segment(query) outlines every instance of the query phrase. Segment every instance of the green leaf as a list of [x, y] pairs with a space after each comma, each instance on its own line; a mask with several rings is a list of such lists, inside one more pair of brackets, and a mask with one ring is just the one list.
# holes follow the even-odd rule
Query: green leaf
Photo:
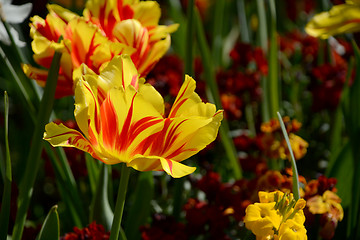
[[114, 215], [112, 211], [109, 203], [108, 194], [108, 166], [102, 162], [100, 169], [99, 175], [97, 179], [97, 184], [95, 193], [93, 197], [90, 209], [90, 222], [96, 221], [98, 223], [103, 225], [107, 231], [111, 229], [111, 227]]
[[[346, 118], [346, 128], [348, 133], [350, 137], [350, 142], [352, 150], [353, 158], [353, 172], [354, 170], [352, 185], [352, 192], [351, 190], [352, 198], [349, 213], [349, 221], [347, 234], [349, 239], [358, 239], [360, 236], [358, 236], [359, 232], [357, 232], [358, 226], [358, 219], [360, 214], [360, 210], [359, 206], [360, 202], [360, 190], [359, 192], [360, 184], [359, 177], [355, 173], [360, 173], [360, 165], [359, 161], [360, 155], [360, 149], [358, 146], [360, 139], [360, 110], [359, 106], [360, 98], [360, 75], [357, 71], [354, 81], [352, 85], [349, 89], [349, 95], [348, 110]], [[353, 47], [355, 55], [355, 68], [358, 69], [360, 68], [360, 51], [358, 47], [353, 40]]]
[[[186, 34], [187, 28], [187, 22], [182, 10], [182, 8], [181, 4], [179, 0], [166, 0], [168, 1], [169, 9], [168, 8], [169, 15], [175, 23], [179, 24], [179, 27], [177, 31], [172, 34], [171, 41], [171, 46], [174, 50], [182, 59], [186, 59], [185, 55], [188, 50], [186, 45], [187, 43], [186, 39], [187, 32]], [[186, 66], [185, 69], [187, 69]]]
[[[218, 109], [222, 109], [222, 106], [219, 92], [215, 77], [215, 73], [209, 48], [208, 44], [206, 40], [205, 34], [201, 19], [198, 12], [195, 8], [194, 22], [196, 31], [196, 38], [199, 48], [204, 67], [206, 83], [208, 88], [207, 95], [210, 101], [214, 102]], [[240, 179], [242, 176], [242, 170], [238, 160], [236, 149], [229, 133], [229, 129], [228, 122], [223, 118], [219, 131], [221, 139], [223, 145], [227, 156], [229, 160], [229, 168], [233, 173], [233, 177], [236, 179]]]
[[350, 189], [351, 189], [353, 176], [354, 172], [353, 171], [354, 168], [352, 158], [353, 158], [351, 146], [348, 141], [337, 156], [334, 164], [329, 171], [328, 177], [333, 177], [337, 179], [337, 183], [336, 188], [337, 186], [338, 191], [337, 193], [342, 200], [341, 204], [343, 208], [347, 208], [350, 204], [352, 195]]
[[280, 106], [280, 90], [279, 92], [280, 85], [278, 72], [279, 68], [278, 51], [278, 42], [277, 38], [276, 19], [276, 13], [275, 4], [274, 0], [269, 0], [270, 14], [271, 19], [270, 24], [270, 46], [268, 54], [269, 67], [268, 80], [269, 81], [267, 89], [263, 89], [267, 92], [268, 99], [264, 99], [269, 101], [269, 113], [270, 118], [276, 118], [276, 114], [279, 110]]
[[86, 166], [87, 168], [90, 185], [90, 187], [92, 195], [95, 195], [97, 182], [97, 179], [99, 175], [100, 167], [99, 161], [94, 160], [94, 158], [92, 158], [90, 154], [86, 153], [85, 152], [85, 156]]
[[134, 198], [133, 203], [129, 211], [125, 224], [125, 232], [128, 239], [140, 239], [140, 234], [139, 227], [145, 224], [149, 216], [150, 216], [151, 204], [150, 204], [154, 197], [154, 185], [153, 176], [152, 172], [140, 172], [138, 180], [135, 191], [132, 197]]
[[57, 205], [56, 205], [52, 207], [44, 221], [43, 225], [38, 236], [38, 240], [55, 240], [60, 238], [60, 229], [59, 218], [57, 210]]
[[300, 197], [300, 189], [298, 173], [297, 169], [296, 162], [292, 149], [290, 142], [285, 125], [279, 112], [277, 112], [278, 117], [282, 131], [283, 134], [286, 141], [291, 158], [290, 159], [291, 164], [293, 173], [293, 192], [295, 200], [298, 200]]
[[223, 39], [223, 34], [222, 36], [225, 11], [225, 2], [227, 1], [215, 1], [214, 5], [215, 3], [214, 9], [215, 7], [214, 19], [216, 19], [214, 22], [213, 32], [213, 36], [212, 41], [213, 39], [212, 51], [212, 55], [214, 63], [214, 66], [217, 67], [222, 65], [222, 59]]
[[40, 104], [40, 107], [34, 132], [32, 138], [32, 146], [29, 153], [25, 168], [26, 170], [19, 187], [18, 210], [13, 231], [13, 240], [20, 240], [22, 236], [24, 226], [27, 212], [32, 194], [33, 188], [40, 164], [40, 158], [43, 145], [43, 139], [42, 141], [45, 125], [48, 123], [52, 109], [54, 101], [55, 90], [56, 88], [60, 65], [61, 53], [55, 52], [48, 75], [43, 97]]
[[9, 103], [8, 96], [6, 91], [5, 90], [4, 96], [4, 100], [5, 110], [4, 114], [5, 130], [5, 141], [6, 153], [5, 164], [1, 165], [5, 165], [4, 188], [1, 205], [0, 220], [0, 240], [5, 240], [7, 237], [8, 227], [10, 214], [11, 194], [12, 172], [10, 154], [8, 138], [8, 123]]

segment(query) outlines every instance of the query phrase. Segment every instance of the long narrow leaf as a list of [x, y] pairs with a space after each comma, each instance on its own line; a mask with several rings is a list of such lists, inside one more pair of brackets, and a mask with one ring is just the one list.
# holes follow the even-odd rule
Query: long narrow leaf
[[4, 95], [5, 115], [4, 113], [5, 131], [5, 147], [6, 149], [5, 168], [4, 189], [2, 199], [1, 209], [0, 216], [0, 240], [5, 240], [7, 237], [8, 228], [10, 212], [11, 196], [12, 171], [11, 164], [9, 145], [8, 136], [8, 120], [9, 106], [9, 102], [7, 92], [5, 92]]
[[[219, 92], [215, 78], [215, 73], [211, 59], [210, 51], [208, 45], [206, 41], [204, 30], [202, 24], [201, 19], [196, 8], [194, 20], [195, 18], [196, 33], [197, 41], [202, 59], [204, 67], [205, 73], [205, 77], [207, 85], [211, 92], [208, 91], [208, 98], [213, 100], [218, 109], [222, 108]], [[242, 170], [240, 165], [238, 159], [235, 147], [229, 133], [229, 127], [225, 118], [220, 127], [219, 131], [222, 143], [224, 147], [227, 156], [230, 162], [230, 168], [233, 172], [233, 176], [237, 179], [240, 179], [242, 176]]]
[[189, 0], [188, 4], [187, 13], [187, 26], [186, 30], [185, 57], [185, 74], [192, 76], [194, 71], [193, 70], [193, 50], [194, 30], [194, 23], [193, 25], [194, 17], [194, 0]]
[[125, 224], [125, 232], [128, 239], [140, 239], [141, 235], [140, 234], [139, 227], [145, 224], [150, 215], [151, 205], [151, 200], [153, 200], [154, 194], [154, 185], [153, 176], [152, 172], [140, 172], [137, 185], [135, 191], [133, 195], [134, 200], [127, 216]]
[[222, 62], [222, 58], [223, 40], [223, 36], [222, 36], [225, 8], [225, 2], [227, 1], [216, 1], [215, 4], [215, 10], [214, 19], [215, 19], [214, 23], [213, 36], [212, 41], [213, 39], [212, 51], [213, 63], [215, 67], [221, 66]]
[[[358, 145], [360, 133], [360, 110], [359, 106], [360, 98], [360, 75], [358, 72], [355, 76], [354, 82], [349, 90], [349, 113], [347, 124], [347, 130], [351, 140], [353, 156], [353, 161], [354, 173], [360, 172], [360, 165], [359, 161], [360, 155], [360, 149]], [[358, 219], [360, 214], [360, 210], [359, 206], [360, 202], [360, 190], [359, 192], [360, 184], [359, 178], [355, 173], [353, 177], [352, 192], [352, 199], [350, 207], [349, 216], [349, 221], [347, 234], [349, 239], [358, 239], [360, 236], [357, 236], [358, 232], [357, 230], [358, 226]], [[353, 47], [355, 55], [355, 67], [357, 70], [360, 66], [360, 51], [358, 47], [353, 40]]]
[[279, 89], [280, 85], [278, 71], [279, 66], [278, 63], [278, 45], [277, 41], [276, 18], [276, 13], [275, 4], [274, 0], [269, 0], [270, 14], [271, 21], [270, 22], [270, 46], [268, 54], [269, 69], [268, 78], [269, 83], [267, 88], [263, 90], [268, 92], [267, 93], [269, 104], [269, 110], [270, 118], [276, 118], [276, 114], [279, 110], [280, 106], [279, 102], [280, 100], [280, 91]]
[[290, 141], [288, 136], [287, 131], [281, 116], [279, 112], [277, 112], [278, 117], [283, 134], [286, 141], [291, 158], [290, 159], [291, 164], [292, 168], [293, 176], [293, 192], [295, 200], [298, 200], [300, 197], [300, 189], [298, 173], [297, 169], [296, 162], [292, 149]]
[[22, 236], [24, 226], [26, 218], [27, 211], [29, 206], [33, 188], [37, 174], [40, 164], [40, 158], [42, 147], [43, 141], [42, 139], [44, 131], [45, 124], [48, 123], [54, 100], [55, 90], [56, 88], [60, 64], [61, 53], [57, 52], [54, 55], [50, 69], [43, 97], [41, 102], [34, 133], [32, 139], [32, 146], [26, 163], [25, 174], [20, 185], [19, 195], [18, 202], [18, 210], [15, 221], [15, 225], [13, 231], [13, 240], [20, 240]]
[[59, 239], [60, 235], [60, 227], [59, 218], [57, 210], [57, 206], [56, 205], [52, 207], [44, 221], [43, 225], [40, 231], [38, 238], [38, 240], [48, 240], [52, 239], [54, 240]]
[[96, 189], [96, 185], [97, 179], [99, 175], [100, 167], [98, 163], [92, 158], [90, 154], [85, 154], [86, 167], [87, 167], [88, 174], [90, 186], [91, 191], [92, 195], [95, 195]]
[[94, 194], [90, 209], [90, 222], [96, 221], [98, 223], [103, 225], [107, 231], [110, 230], [112, 223], [114, 215], [110, 207], [108, 196], [108, 169], [106, 164], [102, 163], [99, 174], [97, 178], [97, 184], [95, 194]]
[[[259, 19], [259, 44], [264, 52], [265, 53], [267, 54], [268, 50], [268, 39], [267, 24], [265, 8], [265, 1], [263, 0], [256, 0], [258, 17]], [[268, 78], [262, 75], [261, 80], [261, 88], [263, 89], [262, 98], [262, 102], [261, 106], [262, 112], [262, 122], [266, 122], [270, 120], [270, 106], [268, 92], [266, 89], [268, 89]]]

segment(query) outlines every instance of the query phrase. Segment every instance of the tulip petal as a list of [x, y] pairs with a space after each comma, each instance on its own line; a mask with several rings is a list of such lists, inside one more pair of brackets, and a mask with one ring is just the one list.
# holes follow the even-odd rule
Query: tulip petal
[[128, 166], [132, 167], [137, 170], [142, 171], [149, 171], [158, 170], [156, 171], [162, 170], [164, 171], [171, 176], [175, 178], [179, 178], [190, 174], [194, 172], [197, 169], [194, 167], [190, 167], [175, 161], [156, 156], [144, 156], [139, 154], [135, 156], [135, 157], [132, 161], [127, 164]]
[[95, 152], [91, 143], [79, 132], [75, 130], [68, 128], [62, 124], [58, 125], [54, 123], [50, 123], [45, 126], [44, 140], [48, 141], [52, 146], [74, 147], [80, 150], [87, 152], [93, 156], [95, 158], [99, 159], [99, 158]]
[[129, 161], [131, 157], [140, 152], [134, 151], [140, 143], [142, 141], [161, 129], [163, 118], [159, 113], [150, 103], [145, 101], [139, 93], [130, 85], [126, 90], [122, 89], [111, 89], [108, 97], [101, 106], [102, 116], [101, 121], [108, 126], [102, 125], [103, 128], [113, 125], [112, 132], [107, 133], [103, 131], [102, 134], [102, 141], [104, 144], [104, 148], [116, 155], [120, 154], [119, 158], [123, 161]]
[[194, 167], [190, 167], [175, 161], [162, 158], [160, 158], [161, 163], [163, 170], [173, 177], [175, 178], [179, 178], [192, 173], [197, 169]]
[[[35, 79], [39, 86], [44, 87], [45, 87], [46, 82], [48, 75], [48, 71], [43, 69], [35, 68], [28, 64], [23, 64], [22, 67], [25, 74], [31, 79]], [[60, 98], [66, 96], [72, 95], [73, 93], [73, 85], [71, 79], [66, 78], [64, 75], [59, 75], [58, 82], [56, 89], [55, 98]]]
[[59, 17], [65, 22], [67, 23], [74, 18], [78, 17], [80, 16], [76, 14], [71, 11], [56, 4], [48, 4], [47, 7], [50, 13], [54, 13]]
[[100, 131], [100, 108], [99, 104], [97, 100], [97, 93], [96, 89], [88, 83], [80, 79], [77, 84], [75, 90], [75, 106], [74, 115], [80, 129], [84, 134], [93, 144], [97, 145], [97, 136]]
[[138, 91], [140, 95], [141, 94], [145, 101], [151, 103], [152, 106], [162, 115], [164, 115], [164, 111], [165, 109], [164, 105], [164, 101], [161, 95], [151, 84], [145, 83], [144, 84], [145, 80], [143, 78], [139, 80], [139, 87]]
[[134, 16], [133, 18], [138, 20], [144, 27], [154, 26], [158, 25], [159, 20], [161, 15], [161, 10], [159, 4], [155, 1], [140, 1], [139, 3], [134, 5], [133, 7], [134, 11]]
[[353, 4], [339, 4], [341, 5], [336, 5], [331, 8], [330, 11], [320, 13], [314, 16], [312, 20], [306, 25], [305, 30], [309, 35], [316, 37], [320, 37], [325, 39], [333, 35], [351, 32], [360, 31], [360, 6]]
[[169, 118], [184, 116], [190, 117], [193, 116], [212, 117], [215, 113], [216, 109], [214, 104], [207, 103], [203, 103], [200, 97], [195, 92], [196, 84], [195, 80], [190, 77], [191, 76], [186, 75], [185, 80], [177, 96], [169, 114]]

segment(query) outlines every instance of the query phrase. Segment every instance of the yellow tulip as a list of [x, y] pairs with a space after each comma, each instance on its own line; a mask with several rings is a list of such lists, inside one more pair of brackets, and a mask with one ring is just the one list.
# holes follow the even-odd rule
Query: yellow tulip
[[325, 39], [329, 38], [331, 36], [344, 33], [356, 32], [360, 30], [360, 1], [356, 0], [351, 1], [347, 0], [345, 4], [336, 5], [331, 8], [328, 12], [323, 12], [315, 15], [305, 27], [305, 31], [310, 35], [315, 37], [319, 37]]
[[195, 81], [187, 75], [168, 116], [164, 118], [164, 103], [162, 97], [150, 84], [146, 84], [144, 79], [139, 79], [139, 75], [129, 56], [123, 55], [115, 58], [98, 75], [93, 72], [88, 72], [77, 81], [75, 91], [75, 108], [74, 115], [81, 132], [53, 123], [48, 124], [45, 128], [44, 139], [48, 141], [54, 146], [74, 147], [89, 153], [95, 158], [100, 160], [107, 164], [113, 164], [124, 162], [128, 166], [140, 171], [164, 171], [176, 178], [184, 176], [193, 172], [196, 169], [179, 163], [195, 154], [204, 148], [216, 138], [223, 115], [223, 111], [216, 111], [215, 105], [208, 103], [204, 104], [195, 92]]

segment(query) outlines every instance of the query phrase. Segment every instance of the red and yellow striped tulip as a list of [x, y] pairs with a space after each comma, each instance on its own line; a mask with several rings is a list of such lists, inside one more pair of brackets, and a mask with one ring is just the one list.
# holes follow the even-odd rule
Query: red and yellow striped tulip
[[345, 33], [356, 32], [360, 31], [360, 0], [347, 0], [345, 4], [341, 4], [333, 6], [329, 11], [320, 13], [315, 15], [308, 23], [305, 28], [305, 31], [310, 35], [315, 37], [319, 37], [325, 39], [335, 35]]
[[[81, 132], [53, 123], [48, 124], [45, 128], [44, 139], [48, 141], [54, 146], [74, 147], [89, 153], [95, 158], [107, 164], [113, 164], [124, 162], [130, 167], [140, 171], [164, 171], [173, 177], [178, 178], [192, 173], [196, 168], [184, 165], [180, 162], [192, 156], [204, 148], [216, 138], [223, 115], [223, 111], [216, 111], [215, 105], [208, 103], [203, 103], [200, 98], [195, 92], [195, 81], [187, 75], [168, 116], [164, 116], [164, 102], [162, 97], [150, 84], [146, 84], [137, 71], [129, 56], [115, 57], [99, 75], [92, 73], [85, 74], [77, 81], [75, 91], [75, 109], [74, 114]], [[108, 88], [108, 91], [99, 90]], [[112, 84], [116, 80], [115, 86]]]
[[[48, 5], [49, 13], [44, 20], [38, 16], [31, 17], [30, 34], [33, 39], [32, 44], [35, 62], [41, 66], [48, 69], [55, 51], [62, 51], [62, 56], [56, 98], [73, 95], [74, 83], [74, 77], [73, 72], [84, 62], [91, 70], [98, 74], [109, 62], [115, 56], [123, 54], [129, 54], [141, 76], [145, 76], [166, 52], [170, 46], [170, 33], [177, 29], [177, 24], [166, 26], [158, 25], [160, 14], [160, 7], [156, 2], [152, 1], [141, 2], [137, 1], [105, 1], [89, 0], [84, 11], [84, 18], [58, 5]], [[36, 80], [43, 87], [47, 78], [48, 71], [25, 64], [23, 68], [28, 77]], [[59, 36], [63, 36], [63, 40], [58, 44]]]

